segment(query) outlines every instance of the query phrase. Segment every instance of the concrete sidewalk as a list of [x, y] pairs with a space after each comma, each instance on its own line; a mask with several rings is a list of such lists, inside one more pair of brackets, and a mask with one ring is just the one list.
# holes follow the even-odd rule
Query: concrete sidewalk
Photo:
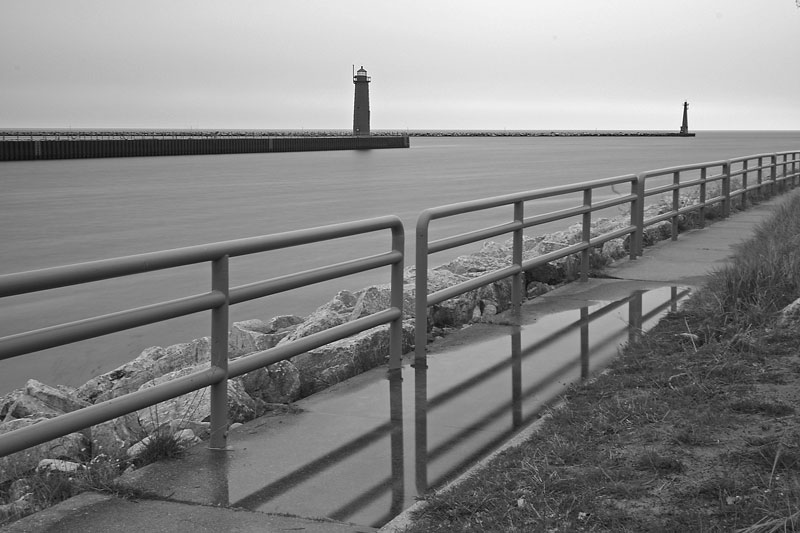
[[[250, 501], [280, 500], [280, 490], [298, 482], [280, 473], [292, 456], [271, 459], [265, 454], [289, 442], [289, 452], [299, 455], [316, 441], [329, 450], [324, 457], [345, 453], [330, 436], [331, 425], [348, 435], [363, 435], [358, 442], [347, 441], [351, 447], [367, 448], [377, 439], [394, 439], [397, 429], [394, 415], [383, 418], [368, 409], [396, 409], [388, 405], [385, 369], [353, 378], [298, 403], [303, 413], [281, 419], [259, 420], [248, 423], [243, 430], [232, 432], [231, 441], [236, 451], [226, 455], [218, 469], [208, 465], [208, 451], [198, 449], [185, 460], [145, 467], [131, 476], [130, 485], [158, 494], [159, 500], [129, 500], [91, 493], [83, 494], [5, 527], [7, 532], [100, 532], [183, 531], [195, 533], [206, 531], [249, 531], [361, 532], [376, 531], [375, 527], [330, 520], [331, 513], [317, 512], [313, 501], [306, 501], [297, 516], [242, 509]], [[523, 314], [530, 323], [552, 313], [613, 300], [632, 291], [668, 286], [699, 287], [711, 271], [725, 264], [738, 245], [750, 237], [755, 227], [769, 215], [786, 196], [770, 200], [705, 228], [682, 233], [677, 241], [665, 241], [646, 249], [643, 257], [633, 261], [622, 260], [607, 269], [608, 278], [567, 285], [525, 304]], [[447, 337], [438, 352], [477, 341], [481, 328], [468, 328]], [[359, 457], [361, 463], [336, 473], [337, 477], [350, 476], [368, 492], [361, 499], [368, 502], [371, 485], [358, 477], [357, 469], [369, 469], [370, 464]], [[315, 475], [317, 491], [329, 483], [316, 471], [308, 473], [315, 461], [299, 460], [292, 467], [299, 477]], [[398, 516], [380, 530], [393, 532], [407, 522], [409, 515], [394, 499], [391, 507]], [[232, 478], [234, 472], [251, 477], [261, 490], [241, 489]], [[511, 442], [524, 438], [532, 429], [523, 429]], [[219, 474], [225, 495], [219, 497]], [[403, 437], [401, 428], [399, 447], [402, 458]], [[336, 411], [338, 402], [347, 414]], [[415, 411], [406, 404], [406, 413]]]

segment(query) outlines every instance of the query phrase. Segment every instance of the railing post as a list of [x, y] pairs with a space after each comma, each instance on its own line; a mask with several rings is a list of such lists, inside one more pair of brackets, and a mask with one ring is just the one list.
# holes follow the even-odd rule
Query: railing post
[[642, 231], [641, 225], [639, 223], [639, 213], [641, 210], [641, 199], [639, 193], [639, 176], [631, 180], [631, 195], [636, 197], [630, 204], [630, 225], [636, 228], [629, 238], [629, 260], [637, 259], [639, 242], [641, 241]]
[[415, 273], [415, 351], [414, 366], [419, 369], [427, 368], [426, 357], [427, 333], [427, 284], [429, 219], [423, 214], [418, 219], [416, 231], [415, 262], [416, 266]]
[[742, 193], [741, 197], [740, 206], [742, 210], [746, 209], [747, 190], [748, 184], [748, 176], [749, 160], [745, 159], [743, 162], [742, 172]]
[[673, 174], [673, 184], [675, 187], [672, 192], [672, 207], [673, 215], [671, 219], [671, 240], [677, 240], [679, 231], [678, 222], [679, 215], [678, 212], [680, 208], [680, 191], [679, 187], [680, 183], [680, 171], [675, 171]]
[[771, 194], [775, 195], [779, 192], [777, 186], [777, 154], [770, 154], [770, 172], [771, 190]]
[[705, 228], [706, 211], [707, 189], [707, 173], [708, 167], [701, 168], [700, 181], [700, 196], [699, 203], [700, 201], [699, 220], [699, 228]]
[[[589, 210], [582, 215], [582, 240], [587, 246], [591, 239], [591, 211]], [[581, 252], [581, 274], [580, 281], [584, 282], [588, 281], [590, 254], [591, 250], [588, 247]], [[590, 188], [584, 189], [583, 202], [584, 207], [590, 209], [592, 204], [592, 189]]]
[[404, 444], [403, 428], [404, 424], [403, 413], [402, 372], [398, 369], [393, 371], [389, 371], [389, 384], [390, 396], [389, 405], [391, 426], [390, 441], [392, 490], [391, 503], [391, 510], [395, 515], [400, 513], [404, 509], [405, 479]]
[[798, 176], [798, 158], [800, 155], [797, 151], [792, 156], [792, 183], [793, 187], [798, 183], [798, 179], [800, 176]]
[[730, 209], [731, 205], [730, 194], [730, 171], [731, 165], [730, 161], [725, 161], [723, 165], [722, 194], [723, 198], [722, 207], [722, 217], [726, 218], [730, 216]]
[[[397, 263], [392, 264], [391, 269], [391, 305], [395, 308], [400, 309], [401, 313], [399, 317], [392, 321], [390, 325], [390, 337], [389, 370], [399, 370], [402, 365], [402, 337], [403, 305], [404, 301], [403, 288], [403, 272], [404, 264], [402, 259]], [[404, 233], [402, 225], [392, 227], [392, 245], [393, 251], [399, 251], [402, 255], [404, 252], [405, 244]]]
[[[516, 323], [519, 324], [524, 291], [524, 278], [525, 274], [522, 270], [523, 253], [523, 229], [521, 227], [513, 232], [513, 239], [512, 260], [514, 265], [520, 267], [520, 272], [516, 274], [512, 277], [512, 307]], [[514, 202], [514, 220], [521, 224], [524, 220], [524, 202]]]
[[759, 156], [758, 161], [758, 170], [757, 174], [758, 192], [760, 197], [764, 197], [763, 188], [763, 156]]
[[783, 162], [782, 167], [782, 175], [784, 178], [783, 192], [786, 192], [787, 188], [786, 180], [787, 172], [787, 164], [788, 156], [787, 154], [783, 154], [782, 159]]
[[212, 309], [211, 326], [211, 366], [216, 367], [224, 371], [225, 378], [210, 386], [211, 420], [211, 432], [209, 448], [215, 450], [227, 450], [228, 418], [227, 394], [228, 354], [229, 285], [229, 258], [227, 254], [212, 262], [212, 290], [223, 292], [225, 296], [225, 303], [219, 307]]
[[637, 235], [636, 252], [638, 256], [643, 255], [644, 227], [645, 196], [646, 182], [646, 176], [640, 173], [637, 177], [637, 207], [636, 212], [637, 220], [635, 225], [637, 226]]

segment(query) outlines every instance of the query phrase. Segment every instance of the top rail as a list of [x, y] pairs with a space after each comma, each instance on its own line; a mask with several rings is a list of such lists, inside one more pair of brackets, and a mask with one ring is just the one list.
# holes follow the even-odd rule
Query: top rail
[[20, 273], [0, 275], [0, 297], [10, 296], [114, 278], [212, 261], [224, 256], [233, 257], [304, 245], [327, 240], [352, 236], [387, 229], [401, 227], [401, 220], [395, 216], [386, 216], [366, 220], [336, 224], [313, 228], [181, 248], [43, 269]]

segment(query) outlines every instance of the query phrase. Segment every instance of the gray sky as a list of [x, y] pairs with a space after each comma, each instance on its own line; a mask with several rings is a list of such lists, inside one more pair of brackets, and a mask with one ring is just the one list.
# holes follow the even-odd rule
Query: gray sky
[[372, 78], [370, 90], [373, 129], [679, 129], [684, 99], [690, 102], [690, 129], [800, 129], [800, 11], [793, 0], [362, 0], [1, 0], [0, 5], [0, 127], [144, 128], [349, 129], [352, 125], [353, 89], [350, 65], [364, 66]]

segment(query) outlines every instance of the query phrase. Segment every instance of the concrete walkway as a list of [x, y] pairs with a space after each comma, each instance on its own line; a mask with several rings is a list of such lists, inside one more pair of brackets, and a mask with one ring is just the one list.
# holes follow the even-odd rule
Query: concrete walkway
[[[490, 411], [483, 426], [471, 420], [459, 421], [460, 412], [477, 410], [491, 399], [472, 388], [474, 379], [442, 385], [474, 360], [486, 365], [481, 374], [505, 372], [505, 363], [491, 361], [491, 337], [519, 338], [520, 332], [504, 326], [469, 327], [432, 345], [427, 375], [406, 367], [402, 378], [387, 380], [385, 369], [375, 369], [300, 401], [291, 412], [253, 421], [230, 433], [231, 452], [212, 452], [199, 445], [184, 459], [150, 465], [126, 477], [128, 485], [157, 494], [157, 500], [129, 500], [88, 492], [3, 528], [9, 532], [48, 532], [239, 531], [369, 532], [384, 524], [380, 531], [403, 530], [416, 494], [441, 483], [428, 483], [427, 477], [438, 475], [425, 464], [420, 471], [419, 454], [432, 463], [452, 456], [474, 465], [489, 452], [518, 441], [529, 434], [546, 394], [539, 389], [530, 394], [539, 404], [514, 403], [514, 426], [494, 428]], [[666, 241], [646, 249], [644, 256], [634, 261], [622, 260], [606, 270], [610, 278], [570, 284], [525, 304], [523, 323], [546, 328], [529, 333], [536, 339], [568, 320], [557, 313], [603, 314], [618, 305], [614, 301], [655, 288], [700, 287], [710, 272], [722, 265], [783, 198], [776, 198], [702, 229], [682, 233], [676, 242]], [[433, 417], [432, 411], [468, 388], [473, 401]], [[355, 487], [357, 496], [342, 499], [338, 483]], [[417, 471], [412, 483], [402, 472], [409, 462]], [[444, 472], [463, 472], [464, 468], [441, 466]], [[420, 418], [420, 393], [427, 412]]]

